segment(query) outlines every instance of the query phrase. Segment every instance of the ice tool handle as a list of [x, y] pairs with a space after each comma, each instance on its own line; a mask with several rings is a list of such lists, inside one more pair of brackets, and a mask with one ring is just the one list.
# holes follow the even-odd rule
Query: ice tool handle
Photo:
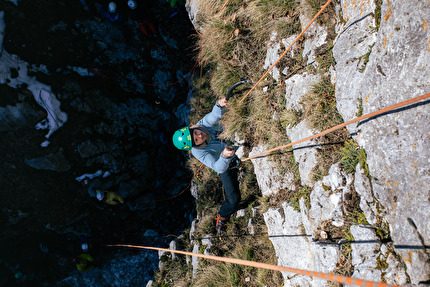
[[[226, 96], [225, 100], [228, 101], [233, 90], [237, 87], [243, 84], [247, 83], [251, 83], [252, 82], [248, 79], [241, 79], [240, 81], [232, 85], [229, 89]], [[236, 156], [235, 157], [231, 164], [230, 168], [238, 168], [240, 165], [241, 164], [241, 160]], [[229, 141], [227, 141], [226, 144], [227, 144], [226, 149], [230, 151], [232, 151], [236, 149], [233, 147], [233, 143]]]
[[252, 82], [248, 79], [241, 79], [240, 81], [232, 85], [229, 89], [226, 96], [225, 100], [228, 101], [232, 91], [237, 87], [240, 85], [247, 83], [251, 83]]

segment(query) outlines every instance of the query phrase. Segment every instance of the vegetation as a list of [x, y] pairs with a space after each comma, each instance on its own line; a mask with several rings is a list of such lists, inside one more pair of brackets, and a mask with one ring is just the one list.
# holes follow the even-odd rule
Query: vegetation
[[[256, 83], [264, 73], [263, 66], [266, 55], [267, 44], [274, 40], [279, 41], [300, 32], [301, 28], [298, 10], [313, 16], [326, 1], [322, 0], [297, 1], [293, 0], [230, 0], [227, 6], [221, 10], [224, 0], [199, 1], [199, 12], [197, 22], [201, 30], [197, 40], [196, 51], [202, 74], [193, 80], [194, 96], [191, 100], [190, 122], [195, 123], [211, 110], [216, 99], [224, 97], [231, 86], [244, 77]], [[302, 55], [303, 38], [299, 39], [292, 51], [279, 62], [278, 67], [289, 67], [287, 74], [281, 74], [278, 82], [267, 76], [245, 99], [244, 94], [249, 91], [249, 86], [239, 86], [232, 94], [227, 111], [222, 120], [224, 130], [220, 137], [227, 140], [244, 139], [244, 157], [247, 157], [252, 147], [262, 145], [271, 148], [290, 143], [285, 130], [305, 120], [310, 129], [321, 131], [344, 122], [336, 107], [335, 88], [331, 81], [329, 69], [336, 64], [332, 53], [333, 41], [336, 36], [334, 25], [334, 7], [330, 5], [317, 21], [328, 28], [327, 43], [315, 51], [316, 63], [310, 66]], [[191, 242], [188, 236], [182, 244], [186, 250], [192, 250], [192, 245], [199, 242], [201, 254], [206, 249], [201, 240], [209, 235], [213, 244], [210, 250], [210, 254], [276, 264], [276, 257], [261, 214], [271, 207], [278, 207], [281, 202], [288, 201], [295, 210], [300, 211], [300, 199], [304, 199], [306, 207], [310, 209], [310, 187], [301, 185], [299, 168], [291, 148], [277, 151], [268, 156], [282, 175], [292, 173], [294, 177], [295, 191], [284, 189], [278, 191], [276, 195], [269, 198], [261, 196], [251, 161], [243, 162], [240, 173], [240, 185], [242, 197], [241, 208], [245, 209], [245, 217], [231, 219], [222, 238], [214, 237], [214, 218], [224, 198], [220, 181], [215, 172], [201, 164], [191, 156], [187, 165], [195, 174], [194, 183], [197, 187], [199, 198], [196, 202], [196, 208], [200, 219]], [[284, 286], [282, 274], [241, 266], [200, 260], [197, 272], [194, 276], [184, 257], [177, 256], [176, 260], [166, 257], [163, 270], [157, 273], [155, 286]], [[312, 171], [314, 182], [323, 178], [331, 165], [341, 160], [342, 166], [349, 173], [353, 172], [359, 161], [368, 174], [365, 154], [351, 138], [347, 130], [343, 129], [319, 138], [319, 157], [317, 167]], [[309, 93], [302, 97], [302, 110], [286, 110], [285, 80], [296, 73], [305, 71], [317, 75], [321, 77]], [[326, 221], [324, 229], [331, 228], [330, 233], [354, 241], [349, 229], [352, 224], [368, 224], [359, 206], [359, 195], [352, 190], [346, 197], [344, 227], [339, 228]], [[351, 262], [351, 244], [343, 244], [337, 273], [351, 276], [353, 269]], [[253, 223], [256, 232], [251, 241], [247, 228], [250, 219]], [[380, 236], [386, 238], [386, 227], [381, 225]]]
[[353, 140], [348, 140], [350, 141], [345, 142], [345, 146], [341, 150], [340, 154], [342, 155], [341, 162], [343, 168], [349, 173], [353, 173], [355, 170], [358, 163], [360, 163], [360, 165], [365, 171], [365, 175], [367, 176], [369, 175], [369, 171], [366, 160], [366, 154], [364, 149], [359, 147], [357, 143]]

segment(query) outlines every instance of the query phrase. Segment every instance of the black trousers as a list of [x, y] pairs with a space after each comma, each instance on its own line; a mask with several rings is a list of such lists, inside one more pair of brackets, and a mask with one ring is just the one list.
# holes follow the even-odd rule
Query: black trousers
[[219, 215], [222, 217], [227, 218], [236, 211], [236, 208], [241, 199], [239, 187], [238, 176], [238, 168], [232, 168], [219, 175], [223, 184], [225, 195], [225, 199], [219, 211]]

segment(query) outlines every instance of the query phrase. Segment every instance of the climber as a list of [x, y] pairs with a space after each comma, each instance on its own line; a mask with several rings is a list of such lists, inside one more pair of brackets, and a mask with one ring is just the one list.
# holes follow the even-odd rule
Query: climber
[[82, 253], [72, 260], [75, 264], [77, 269], [82, 272], [85, 272], [93, 268], [94, 266], [94, 259], [90, 254], [86, 253]]
[[124, 203], [124, 198], [114, 192], [110, 191], [105, 191], [97, 190], [96, 192], [96, 196], [99, 201], [103, 201], [111, 205], [115, 205], [119, 203]]
[[225, 98], [218, 100], [210, 113], [203, 117], [197, 124], [190, 127], [185, 127], [176, 131], [173, 136], [173, 142], [176, 147], [181, 150], [191, 150], [192, 153], [198, 160], [218, 173], [222, 181], [226, 197], [222, 205], [216, 218], [216, 229], [218, 233], [225, 229], [225, 225], [231, 215], [235, 212], [240, 199], [239, 183], [237, 178], [238, 168], [240, 161], [235, 154], [236, 150], [232, 147], [218, 140], [216, 137], [220, 132], [218, 123], [224, 113], [228, 102]]
[[157, 31], [156, 27], [154, 23], [155, 22], [152, 16], [148, 13], [149, 7], [144, 7], [144, 4], [140, 3], [139, 3], [135, 0], [128, 0], [127, 3], [128, 11], [129, 15], [129, 19], [135, 22], [138, 26], [141, 32], [146, 36], [148, 36], [151, 32], [153, 35], [157, 35]]
[[122, 14], [120, 14], [119, 10], [116, 3], [114, 2], [109, 2], [107, 6], [105, 5], [102, 6], [100, 10], [100, 14], [110, 21], [114, 23], [118, 22], [122, 22], [124, 20]]

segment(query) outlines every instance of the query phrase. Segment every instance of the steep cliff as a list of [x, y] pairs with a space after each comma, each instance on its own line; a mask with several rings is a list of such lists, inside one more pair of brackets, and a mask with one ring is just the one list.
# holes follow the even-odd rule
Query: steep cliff
[[[335, 135], [302, 143], [293, 147], [292, 169], [279, 168], [279, 161], [276, 156], [251, 159], [261, 194], [270, 202], [270, 207], [263, 212], [269, 238], [273, 245], [280, 265], [296, 268], [343, 274], [355, 277], [396, 284], [429, 282], [429, 216], [430, 212], [429, 165], [430, 138], [426, 123], [430, 114], [427, 101], [392, 111], [347, 127], [344, 131]], [[342, 0], [332, 2], [327, 10], [292, 48], [290, 53], [269, 72], [268, 80], [262, 82], [258, 88], [263, 100], [273, 99], [274, 87], [283, 91], [284, 105], [280, 114], [277, 103], [271, 103], [273, 124], [280, 118], [284, 120], [284, 133], [291, 142], [307, 137], [333, 125], [430, 92], [429, 3], [422, 1], [356, 1]], [[287, 35], [270, 21], [283, 21], [294, 14], [286, 12], [281, 17], [274, 13], [266, 18], [270, 38], [265, 41], [266, 54], [265, 61], [260, 64], [264, 71], [271, 67], [298, 34]], [[211, 17], [223, 19], [225, 26], [234, 25], [249, 8], [248, 15], [252, 20], [253, 1], [240, 5], [227, 2], [227, 11], [213, 13]], [[210, 12], [201, 10], [204, 4], [197, 0], [188, 0], [187, 6], [192, 22], [201, 33], [214, 33], [207, 24]], [[325, 1], [300, 1], [297, 20], [303, 29]], [[284, 273], [284, 286], [331, 286], [327, 281], [289, 273]], [[246, 147], [242, 158], [260, 153], [274, 146], [270, 141], [254, 141], [255, 146]], [[333, 90], [334, 97], [318, 103], [310, 96], [322, 89]], [[238, 25], [230, 44], [239, 38], [246, 27]], [[247, 72], [255, 83], [263, 73], [256, 70]], [[329, 100], [334, 110], [318, 111]], [[225, 1], [209, 1], [219, 10]], [[249, 136], [237, 130], [236, 135], [249, 142]], [[240, 60], [240, 52], [234, 49], [233, 56]], [[305, 69], [296, 65], [298, 59], [304, 63]], [[268, 129], [261, 128], [260, 132], [269, 134]], [[262, 1], [256, 5], [264, 6]]]

